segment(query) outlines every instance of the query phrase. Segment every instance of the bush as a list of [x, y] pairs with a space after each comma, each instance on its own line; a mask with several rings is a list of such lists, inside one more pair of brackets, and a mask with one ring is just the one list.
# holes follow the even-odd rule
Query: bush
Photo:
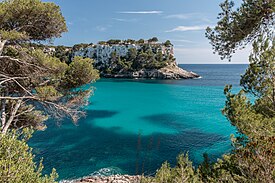
[[141, 182], [146, 183], [169, 183], [176, 182], [174, 183], [183, 182], [201, 182], [195, 170], [192, 165], [192, 163], [189, 159], [187, 154], [180, 154], [177, 158], [177, 164], [175, 167], [171, 168], [169, 163], [167, 162], [163, 163], [163, 164], [159, 170], [157, 170], [156, 175], [153, 177], [148, 177], [146, 178], [144, 177]]
[[34, 156], [32, 153], [32, 149], [28, 146], [26, 142], [30, 136], [30, 132], [26, 130], [23, 135], [19, 135], [15, 132], [11, 132], [0, 136], [1, 140], [0, 147], [0, 182], [11, 183], [50, 183], [54, 182], [57, 177], [57, 173], [53, 170], [49, 177], [48, 175], [43, 176], [42, 174], [43, 166], [41, 160], [38, 166], [34, 161]]

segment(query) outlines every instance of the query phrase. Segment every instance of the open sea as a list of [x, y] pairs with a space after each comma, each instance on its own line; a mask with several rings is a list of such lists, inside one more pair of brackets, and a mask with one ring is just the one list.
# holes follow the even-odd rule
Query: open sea
[[53, 121], [49, 120], [47, 130], [35, 133], [29, 143], [38, 161], [43, 157], [43, 163], [45, 167], [45, 173], [50, 173], [52, 168], [57, 169], [60, 180], [78, 178], [89, 175], [130, 174], [153, 174], [161, 165], [166, 160], [174, 165], [178, 154], [182, 152], [188, 152], [190, 158], [196, 167], [203, 159], [201, 154], [208, 153], [210, 158], [214, 161], [231, 150], [230, 135], [236, 132], [235, 128], [231, 126], [227, 119], [222, 115], [221, 110], [225, 103], [225, 97], [222, 90], [226, 84], [232, 84], [235, 92], [239, 90], [240, 75], [244, 73], [248, 65], [179, 65], [185, 69], [198, 73], [203, 78], [191, 80], [137, 80], [115, 79], [102, 79], [93, 85], [96, 89], [90, 100], [90, 105], [86, 107], [87, 116], [79, 121], [77, 125], [72, 124], [69, 120], [65, 120], [59, 125]]

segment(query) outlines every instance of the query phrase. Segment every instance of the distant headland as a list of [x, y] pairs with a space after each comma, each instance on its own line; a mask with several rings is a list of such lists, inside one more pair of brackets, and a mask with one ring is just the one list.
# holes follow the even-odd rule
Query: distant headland
[[131, 39], [125, 40], [118, 40], [114, 39], [107, 41], [101, 41], [96, 44], [77, 44], [72, 47], [58, 46], [46, 46], [43, 51], [61, 59], [63, 62], [71, 62], [75, 56], [80, 56], [86, 58], [90, 58], [94, 60], [94, 65], [99, 71], [101, 77], [108, 78], [127, 78], [136, 79], [140, 78], [153, 79], [188, 79], [197, 78], [200, 76], [195, 73], [187, 71], [179, 67], [174, 56], [174, 49], [172, 43], [168, 40], [163, 43], [158, 42], [158, 38], [154, 37], [148, 40], [141, 39], [136, 41]]

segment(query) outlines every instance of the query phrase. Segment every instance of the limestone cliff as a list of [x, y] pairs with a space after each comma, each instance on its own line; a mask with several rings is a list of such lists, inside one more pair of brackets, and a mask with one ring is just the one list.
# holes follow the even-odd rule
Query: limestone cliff
[[[176, 62], [176, 58], [174, 56], [174, 49], [172, 44], [168, 40], [164, 43], [153, 42], [147, 41], [142, 42], [133, 40], [128, 41], [114, 40], [110, 40], [106, 42], [101, 42], [98, 44], [78, 44], [73, 47], [68, 51], [70, 56], [69, 63], [76, 56], [82, 56], [80, 57], [90, 58], [94, 60], [94, 65], [100, 72], [101, 77], [112, 78], [144, 78], [167, 79], [185, 79], [196, 78], [200, 76], [195, 73], [186, 71], [178, 66]], [[57, 50], [58, 55], [67, 55], [69, 54], [60, 54], [60, 51]], [[51, 53], [55, 51], [50, 51]]]

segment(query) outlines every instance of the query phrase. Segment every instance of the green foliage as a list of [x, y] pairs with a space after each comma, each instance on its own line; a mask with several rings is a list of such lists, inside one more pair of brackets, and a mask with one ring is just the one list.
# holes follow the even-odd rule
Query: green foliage
[[[36, 130], [45, 130], [47, 127], [44, 122], [48, 119], [48, 115], [46, 115], [43, 111], [39, 110], [35, 110], [35, 106], [31, 104], [29, 105], [23, 105], [18, 109], [18, 113], [21, 114], [15, 119], [17, 120], [16, 123], [14, 122], [11, 124], [10, 129], [19, 130], [26, 128], [32, 128]], [[7, 106], [10, 107], [12, 106]], [[15, 106], [15, 103], [14, 104]]]
[[255, 110], [263, 115], [270, 117], [275, 117], [275, 45], [274, 47], [275, 40], [274, 36], [266, 38], [262, 37], [255, 41], [253, 45], [253, 49], [252, 53], [249, 58], [250, 64], [246, 72], [241, 79], [241, 84], [244, 88], [244, 91], [251, 94], [256, 97], [255, 106]]
[[[164, 67], [168, 65], [167, 64], [173, 61], [174, 61], [174, 57], [171, 55], [164, 55], [158, 46], [155, 47], [151, 46], [143, 46], [143, 49], [138, 51], [137, 50], [132, 48], [130, 50], [129, 48], [128, 57], [125, 59], [132, 62], [132, 69], [136, 71], [137, 70], [139, 70], [143, 68], [150, 69], [159, 69]], [[169, 59], [164, 59], [167, 58]]]
[[68, 66], [66, 63], [60, 62], [61, 61], [57, 58], [56, 58], [44, 53], [42, 50], [37, 49], [33, 51], [32, 50], [29, 54], [35, 59], [36, 64], [46, 68], [50, 70], [50, 72], [54, 73], [60, 76], [63, 76]]
[[107, 44], [106, 41], [99, 41], [98, 43], [99, 45], [103, 45]]
[[177, 165], [174, 169], [173, 174], [173, 180], [176, 182], [198, 182], [198, 178], [195, 172], [195, 170], [192, 165], [192, 163], [189, 159], [188, 154], [184, 155], [185, 154], [182, 154], [178, 156], [177, 161]]
[[156, 55], [156, 60], [160, 62], [164, 61], [163, 60], [163, 55], [161, 51], [158, 51]]
[[11, 183], [20, 183], [24, 182], [29, 183], [54, 183], [57, 177], [57, 174], [54, 169], [49, 177], [48, 175], [43, 176], [42, 174], [43, 166], [41, 160], [38, 166], [34, 161], [34, 155], [31, 154], [32, 149], [27, 145], [26, 140], [30, 138], [30, 132], [25, 129], [25, 132], [19, 136], [15, 131], [9, 133], [5, 135], [1, 134], [0, 137], [1, 141], [0, 146], [0, 182]]
[[[274, 36], [272, 32], [264, 33], [261, 31], [268, 31], [270, 24], [274, 15], [274, 1], [251, 1], [244, 1], [242, 8], [232, 11], [233, 3], [228, 1], [222, 4], [223, 12], [220, 14], [221, 18], [213, 32], [210, 28], [207, 31], [207, 35], [216, 51], [224, 58], [226, 57], [230, 58], [232, 54], [238, 46], [256, 39], [253, 44], [253, 51], [249, 58], [250, 64], [246, 72], [241, 79], [242, 90], [236, 94], [231, 94], [231, 86], [227, 86], [224, 91], [227, 98], [226, 105], [222, 113], [229, 119], [232, 125], [237, 127], [239, 134], [237, 137], [232, 137], [232, 142], [235, 148], [231, 154], [225, 155], [215, 163], [210, 162], [207, 155], [204, 155], [204, 161], [197, 170], [194, 170], [187, 159], [178, 160], [178, 166], [172, 169], [167, 162], [157, 171], [155, 177], [145, 179], [145, 182], [244, 182], [275, 182], [275, 117], [275, 61]], [[263, 36], [258, 36], [260, 32]], [[253, 96], [253, 101], [250, 100]]]
[[170, 40], [168, 40], [163, 44], [167, 47], [172, 46], [172, 44]]
[[274, 24], [275, 0], [243, 0], [241, 7], [234, 10], [234, 1], [226, 0], [220, 5], [222, 10], [218, 17], [219, 21], [213, 29], [209, 27], [207, 28], [206, 37], [210, 40], [213, 47], [214, 51], [220, 55], [222, 59], [226, 58], [230, 59], [232, 55], [238, 48], [242, 48], [247, 44], [253, 42], [259, 35], [264, 34], [271, 34], [274, 30]]
[[[142, 69], [159, 69], [164, 67], [175, 60], [173, 56], [173, 55], [168, 54], [164, 53], [163, 55], [161, 48], [162, 45], [154, 45], [146, 44], [141, 46], [141, 49], [131, 48], [128, 49], [128, 51], [127, 55], [123, 57], [119, 56], [116, 52], [112, 52], [108, 63], [106, 67], [102, 67], [102, 64], [98, 63], [97, 63], [96, 67], [98, 67], [102, 73], [108, 74], [113, 73], [111, 74], [115, 74], [123, 72], [128, 72], [138, 71]], [[96, 57], [96, 55], [94, 59], [98, 59]]]
[[150, 39], [149, 38], [148, 42], [158, 42], [158, 38], [156, 37], [154, 37]]
[[209, 181], [209, 177], [213, 176], [213, 172], [212, 174], [213, 170], [212, 165], [208, 156], [208, 154], [204, 153], [203, 156], [204, 160], [198, 168], [198, 174], [200, 178], [203, 182], [207, 182]]
[[[31, 127], [37, 129], [45, 129], [44, 121], [51, 117], [59, 121], [63, 117], [69, 117], [75, 122], [79, 117], [84, 115], [84, 112], [80, 110], [81, 106], [87, 103], [91, 89], [87, 89], [75, 92], [75, 88], [94, 81], [98, 78], [98, 72], [93, 68], [91, 60], [87, 59], [76, 58], [74, 62], [70, 63], [63, 57], [70, 56], [70, 50], [64, 47], [56, 47], [56, 52], [54, 53], [59, 59], [43, 52], [47, 47], [32, 42], [37, 41], [52, 39], [56, 37], [60, 37], [63, 32], [67, 31], [66, 24], [58, 6], [53, 3], [45, 2], [38, 0], [5, 0], [0, 2], [0, 108], [0, 130], [3, 135], [11, 129], [22, 129], [27, 127]], [[25, 42], [30, 40], [32, 43]], [[8, 42], [8, 46], [4, 45]]]
[[84, 84], [96, 81], [99, 77], [98, 71], [93, 68], [93, 60], [92, 60], [88, 58], [83, 59], [82, 57], [75, 57], [73, 61], [69, 66], [68, 70], [66, 71], [65, 78], [67, 86], [71, 87], [69, 88], [75, 88], [84, 85]]
[[231, 91], [232, 86], [227, 86], [224, 91], [227, 98], [226, 105], [222, 113], [230, 120], [231, 124], [237, 128], [240, 134], [236, 137], [231, 138], [235, 148], [232, 154], [223, 157], [223, 159], [218, 161], [211, 169], [211, 173], [204, 177], [213, 182], [223, 182], [227, 180], [234, 182], [275, 182], [275, 154], [274, 150], [275, 138], [275, 111], [274, 105], [275, 87], [274, 83], [275, 79], [274, 68], [274, 37], [265, 37], [260, 36], [253, 44], [253, 51], [249, 57], [250, 65], [241, 79], [241, 84], [244, 88], [238, 93], [234, 95]]
[[45, 86], [41, 87], [36, 87], [35, 89], [37, 93], [38, 96], [44, 100], [48, 100], [52, 101], [56, 100], [56, 98], [60, 96], [60, 95], [56, 89], [52, 86]]
[[[262, 137], [253, 139], [243, 147], [239, 146], [239, 147], [235, 149], [233, 153], [229, 155], [224, 155], [222, 159], [218, 160], [218, 163], [210, 164], [207, 172], [198, 171], [202, 178], [203, 182], [259, 182], [270, 183], [275, 181], [275, 169], [274, 165], [275, 161], [275, 150], [274, 152], [275, 138], [273, 137]], [[200, 170], [204, 168], [205, 167], [200, 167]]]
[[156, 175], [154, 181], [157, 182], [163, 182], [163, 183], [167, 182], [171, 182], [172, 180], [172, 170], [169, 163], [167, 162], [165, 162], [165, 164], [164, 162], [159, 170], [157, 170]]
[[128, 39], [124, 42], [126, 42], [130, 44], [135, 44], [136, 42], [136, 41], [132, 39]]
[[[94, 81], [99, 78], [97, 70], [93, 69], [92, 60], [76, 57], [70, 65], [66, 65], [67, 60], [63, 58], [71, 53], [64, 47], [57, 47], [56, 56], [65, 60], [61, 60], [44, 53], [41, 49], [46, 47], [31, 43], [29, 44], [25, 41], [37, 41], [46, 40], [61, 36], [61, 34], [67, 30], [64, 18], [61, 13], [59, 7], [53, 3], [45, 3], [38, 0], [5, 0], [0, 2], [0, 109], [0, 173], [0, 182], [15, 183], [52, 183], [58, 177], [54, 169], [50, 176], [42, 176], [43, 167], [42, 160], [38, 166], [34, 162], [34, 157], [26, 142], [30, 137], [30, 133], [25, 133], [29, 128], [39, 130], [44, 130], [47, 126], [43, 123], [51, 116], [58, 120], [64, 117], [69, 117], [75, 122], [85, 113], [79, 109], [86, 104], [91, 93], [91, 89], [76, 90], [75, 88]], [[8, 41], [9, 45], [5, 46]]]
[[17, 40], [23, 41], [21, 40], [27, 40], [29, 39], [28, 35], [24, 32], [19, 32], [15, 30], [8, 31], [0, 30], [1, 39], [6, 40], [14, 41]]
[[[103, 77], [108, 77], [112, 74], [116, 74], [118, 75], [122, 74], [131, 75], [130, 73], [133, 72], [138, 71], [142, 69], [158, 69], [162, 68], [175, 61], [174, 55], [168, 52], [164, 53], [161, 51], [167, 47], [172, 46], [170, 40], [166, 41], [166, 44], [162, 43], [158, 43], [154, 44], [152, 42], [158, 41], [156, 37], [150, 39], [150, 43], [145, 43], [145, 39], [141, 39], [137, 41], [132, 39], [122, 40], [112, 39], [106, 42], [105, 41], [101, 41], [97, 44], [101, 45], [105, 45], [111, 47], [118, 44], [126, 47], [128, 50], [127, 54], [124, 56], [119, 55], [116, 51], [112, 52], [109, 56], [108, 61], [101, 62], [101, 57], [96, 54], [98, 53], [93, 53], [93, 55], [88, 55], [88, 48], [95, 48], [99, 45], [78, 44], [73, 46], [72, 52], [79, 51], [83, 53], [84, 57], [88, 57], [98, 61], [93, 66], [98, 69]], [[138, 47], [132, 47], [127, 45], [129, 44], [139, 44], [140, 48]], [[70, 60], [72, 60], [73, 54], [67, 53], [65, 54], [70, 56]], [[59, 59], [63, 57], [58, 56]], [[65, 61], [67, 63], [71, 63], [69, 62]]]
[[174, 183], [183, 182], [191, 182], [189, 183], [197, 182], [201, 182], [195, 170], [192, 165], [192, 163], [189, 159], [187, 154], [180, 154], [177, 158], [177, 164], [175, 167], [171, 168], [169, 163], [167, 162], [163, 163], [160, 169], [158, 170], [157, 171], [155, 176], [153, 177], [148, 177], [146, 178], [144, 177], [141, 182], [148, 183], [146, 182], [159, 183], [171, 183], [176, 182]]
[[144, 44], [145, 42], [145, 40], [144, 39], [140, 39], [136, 42], [139, 44]]
[[143, 52], [140, 52], [137, 56], [135, 60], [133, 60], [133, 65], [132, 65], [134, 70], [136, 71], [141, 69], [145, 67], [144, 66], [148, 58], [148, 54]]
[[90, 46], [90, 44], [82, 43], [78, 44], [75, 44], [72, 49], [73, 50], [75, 51], [86, 48], [89, 46]]
[[43, 2], [39, 0], [5, 0], [0, 3], [0, 23], [1, 37], [3, 33], [4, 39], [11, 40], [16, 40], [28, 37], [32, 40], [43, 40], [50, 39], [56, 37], [60, 37], [62, 33], [67, 31], [65, 20], [60, 11], [59, 7], [53, 3]]
[[214, 30], [208, 28], [207, 32], [207, 36], [210, 40], [214, 50], [220, 54], [224, 58], [230, 58], [237, 48], [253, 41], [253, 50], [249, 58], [250, 63], [245, 73], [241, 78], [240, 84], [244, 88], [238, 93], [234, 95], [231, 91], [232, 86], [227, 86], [224, 91], [227, 99], [223, 114], [228, 118], [232, 125], [236, 127], [239, 133], [238, 137], [232, 137], [232, 141], [235, 148], [232, 154], [225, 156], [210, 168], [211, 173], [205, 176], [208, 181], [217, 182], [275, 182], [275, 154], [274, 150], [275, 138], [275, 72], [274, 25], [274, 18], [275, 2], [271, 0], [249, 0], [244, 2], [239, 9], [233, 11], [234, 2], [225, 1], [221, 6], [223, 11], [220, 15], [220, 20]]
[[55, 51], [53, 56], [59, 59], [61, 60], [59, 61], [69, 64], [70, 62], [70, 60], [72, 52], [71, 48], [70, 48], [63, 46], [56, 46], [55, 49]]
[[137, 50], [134, 48], [130, 48], [127, 54], [128, 54], [127, 58], [128, 56], [128, 60], [132, 61], [136, 59], [137, 55]]
[[[269, 0], [244, 0], [240, 8], [234, 11], [233, 10], [234, 3], [227, 0], [221, 4], [222, 12], [219, 16], [220, 20], [214, 30], [208, 28], [206, 35], [210, 40], [214, 50], [223, 58], [231, 58], [231, 54], [239, 47], [245, 45], [246, 43], [253, 42], [253, 50], [249, 58], [250, 63], [248, 68], [242, 77], [240, 83], [243, 88], [239, 93], [233, 94], [231, 90], [233, 86], [226, 86], [224, 90], [226, 97], [226, 104], [223, 113], [238, 130], [238, 134], [236, 137], [232, 135], [232, 144], [234, 148], [230, 154], [225, 155], [215, 163], [210, 162], [208, 156], [204, 154], [204, 161], [196, 170], [192, 169], [188, 160], [183, 158], [180, 164], [185, 166], [176, 166], [178, 167], [187, 167], [182, 171], [177, 172], [185, 172], [184, 174], [174, 173], [176, 169], [170, 168], [169, 164], [165, 163], [155, 177], [146, 179], [155, 182], [257, 182], [270, 183], [275, 181], [275, 79], [275, 69], [274, 28], [270, 26], [274, 25], [274, 5], [275, 1]], [[183, 181], [182, 177], [190, 177]]]
[[[20, 48], [10, 47], [14, 51], [3, 52], [8, 54], [12, 53], [12, 56], [17, 56], [14, 58], [7, 56], [2, 57], [0, 64], [1, 79], [2, 83], [1, 96], [1, 101], [2, 109], [5, 110], [7, 115], [2, 120], [1, 132], [6, 134], [7, 128], [19, 128], [32, 127], [36, 129], [45, 129], [44, 121], [47, 120], [49, 115], [57, 119], [67, 116], [72, 118], [75, 122], [84, 113], [78, 110], [83, 104], [86, 104], [87, 98], [90, 92], [90, 89], [80, 92], [75, 92], [70, 89], [92, 82], [98, 79], [98, 71], [93, 68], [93, 62], [89, 59], [84, 59], [77, 57], [69, 66], [58, 59], [45, 54], [41, 50], [37, 49], [31, 51], [25, 48]], [[11, 107], [18, 104], [19, 108]], [[12, 111], [16, 112], [13, 115]], [[36, 108], [40, 110], [40, 113]]]
[[6, 46], [4, 50], [3, 49], [3, 54], [9, 56], [16, 58], [20, 57], [19, 56], [19, 53], [17, 49], [16, 49], [12, 46]]
[[117, 44], [121, 43], [121, 40], [115, 39], [110, 39], [112, 40], [108, 40], [107, 43], [108, 44], [110, 45]]
[[[267, 117], [263, 114], [258, 112], [256, 109], [259, 108], [258, 104], [257, 103], [253, 105], [249, 100], [245, 94], [243, 90], [237, 94], [232, 94], [229, 89], [230, 88], [226, 88], [225, 93], [227, 97], [226, 106], [223, 111], [223, 112], [230, 121], [232, 125], [236, 126], [239, 132], [248, 136], [252, 138], [252, 137], [257, 136], [272, 136], [274, 135], [275, 123], [275, 118], [273, 117]], [[260, 106], [261, 110], [264, 109]]]
[[[264, 41], [261, 36], [253, 45], [253, 51], [249, 58], [250, 64], [243, 77], [242, 75], [241, 84], [245, 88], [237, 94], [232, 94], [230, 85], [225, 89], [225, 93], [227, 97], [226, 107], [224, 108], [223, 112], [231, 122], [231, 124], [237, 127], [240, 132], [246, 135], [251, 138], [257, 136], [275, 136], [275, 74], [274, 44], [274, 39], [266, 38]], [[249, 94], [254, 97], [254, 102], [251, 102], [249, 98], [244, 94]]]

